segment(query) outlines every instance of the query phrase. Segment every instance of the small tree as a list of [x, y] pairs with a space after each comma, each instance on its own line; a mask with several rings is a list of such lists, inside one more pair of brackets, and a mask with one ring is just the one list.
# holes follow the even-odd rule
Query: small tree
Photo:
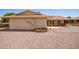
[[69, 15], [67, 18], [71, 18]]
[[[7, 13], [2, 16], [11, 16], [16, 14], [14, 13]], [[8, 18], [4, 18], [3, 21], [4, 22], [9, 22], [9, 19]]]
[[74, 23], [74, 20], [71, 20], [72, 17], [68, 16], [69, 17], [66, 17], [71, 19], [67, 21], [70, 23]]
[[11, 16], [16, 14], [14, 13], [8, 13], [4, 14], [4, 16]]

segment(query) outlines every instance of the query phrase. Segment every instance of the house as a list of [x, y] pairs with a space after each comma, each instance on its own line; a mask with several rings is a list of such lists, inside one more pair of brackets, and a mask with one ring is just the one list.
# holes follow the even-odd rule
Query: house
[[68, 18], [61, 16], [50, 16], [42, 14], [39, 12], [34, 12], [30, 10], [26, 10], [26, 11], [19, 13], [15, 15], [9, 16], [5, 16], [1, 17], [1, 19], [5, 19], [4, 18], [9, 20], [9, 29], [12, 30], [32, 30], [38, 28], [47, 28], [49, 26], [53, 26], [51, 27], [56, 26], [66, 26], [64, 25], [74, 23], [77, 21], [75, 20], [79, 21], [79, 19], [74, 20], [75, 19]]
[[1, 25], [2, 23], [1, 17], [0, 19], [0, 28], [3, 26]]

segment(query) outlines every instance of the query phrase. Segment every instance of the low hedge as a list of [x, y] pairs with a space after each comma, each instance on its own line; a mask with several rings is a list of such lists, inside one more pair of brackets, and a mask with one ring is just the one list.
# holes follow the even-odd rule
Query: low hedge
[[47, 28], [35, 28], [34, 31], [37, 32], [47, 32]]

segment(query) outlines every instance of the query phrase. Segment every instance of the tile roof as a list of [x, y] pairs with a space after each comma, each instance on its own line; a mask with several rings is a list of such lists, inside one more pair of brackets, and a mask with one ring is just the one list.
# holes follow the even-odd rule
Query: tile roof
[[49, 16], [48, 19], [60, 20], [68, 20], [70, 19], [62, 16]]
[[76, 17], [72, 19], [79, 20], [79, 17]]
[[30, 18], [28, 17], [35, 18], [39, 18], [37, 17], [41, 18], [39, 17], [44, 18], [44, 17], [50, 20], [79, 20], [79, 17], [73, 18], [69, 18], [61, 16], [50, 16], [42, 14], [39, 12], [34, 12], [31, 10], [26, 10], [23, 12], [19, 13], [15, 15], [9, 16], [2, 16], [2, 18], [9, 18], [7, 17], [12, 18], [17, 18], [15, 17], [20, 18], [24, 18], [22, 17], [26, 18]]
[[35, 15], [45, 15], [40, 13], [41, 12], [34, 12], [31, 10], [25, 10], [25, 11], [17, 14], [14, 16], [26, 16], [30, 15], [28, 16]]

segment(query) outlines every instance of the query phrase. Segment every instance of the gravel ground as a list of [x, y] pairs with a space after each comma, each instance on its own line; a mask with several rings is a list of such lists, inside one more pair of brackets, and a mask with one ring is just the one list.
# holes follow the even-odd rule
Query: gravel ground
[[75, 28], [71, 27], [63, 27], [61, 28], [55, 28], [51, 29], [47, 32], [41, 33], [43, 32], [35, 32], [21, 31], [0, 31], [0, 48], [2, 49], [6, 48], [10, 49], [8, 48], [13, 49], [19, 49], [30, 48], [34, 49], [34, 48], [38, 49], [42, 49], [40, 48], [45, 49], [51, 49], [52, 48], [57, 49], [58, 48], [63, 49], [67, 48], [74, 49], [79, 48], [79, 28], [77, 27], [78, 28], [73, 27]]

